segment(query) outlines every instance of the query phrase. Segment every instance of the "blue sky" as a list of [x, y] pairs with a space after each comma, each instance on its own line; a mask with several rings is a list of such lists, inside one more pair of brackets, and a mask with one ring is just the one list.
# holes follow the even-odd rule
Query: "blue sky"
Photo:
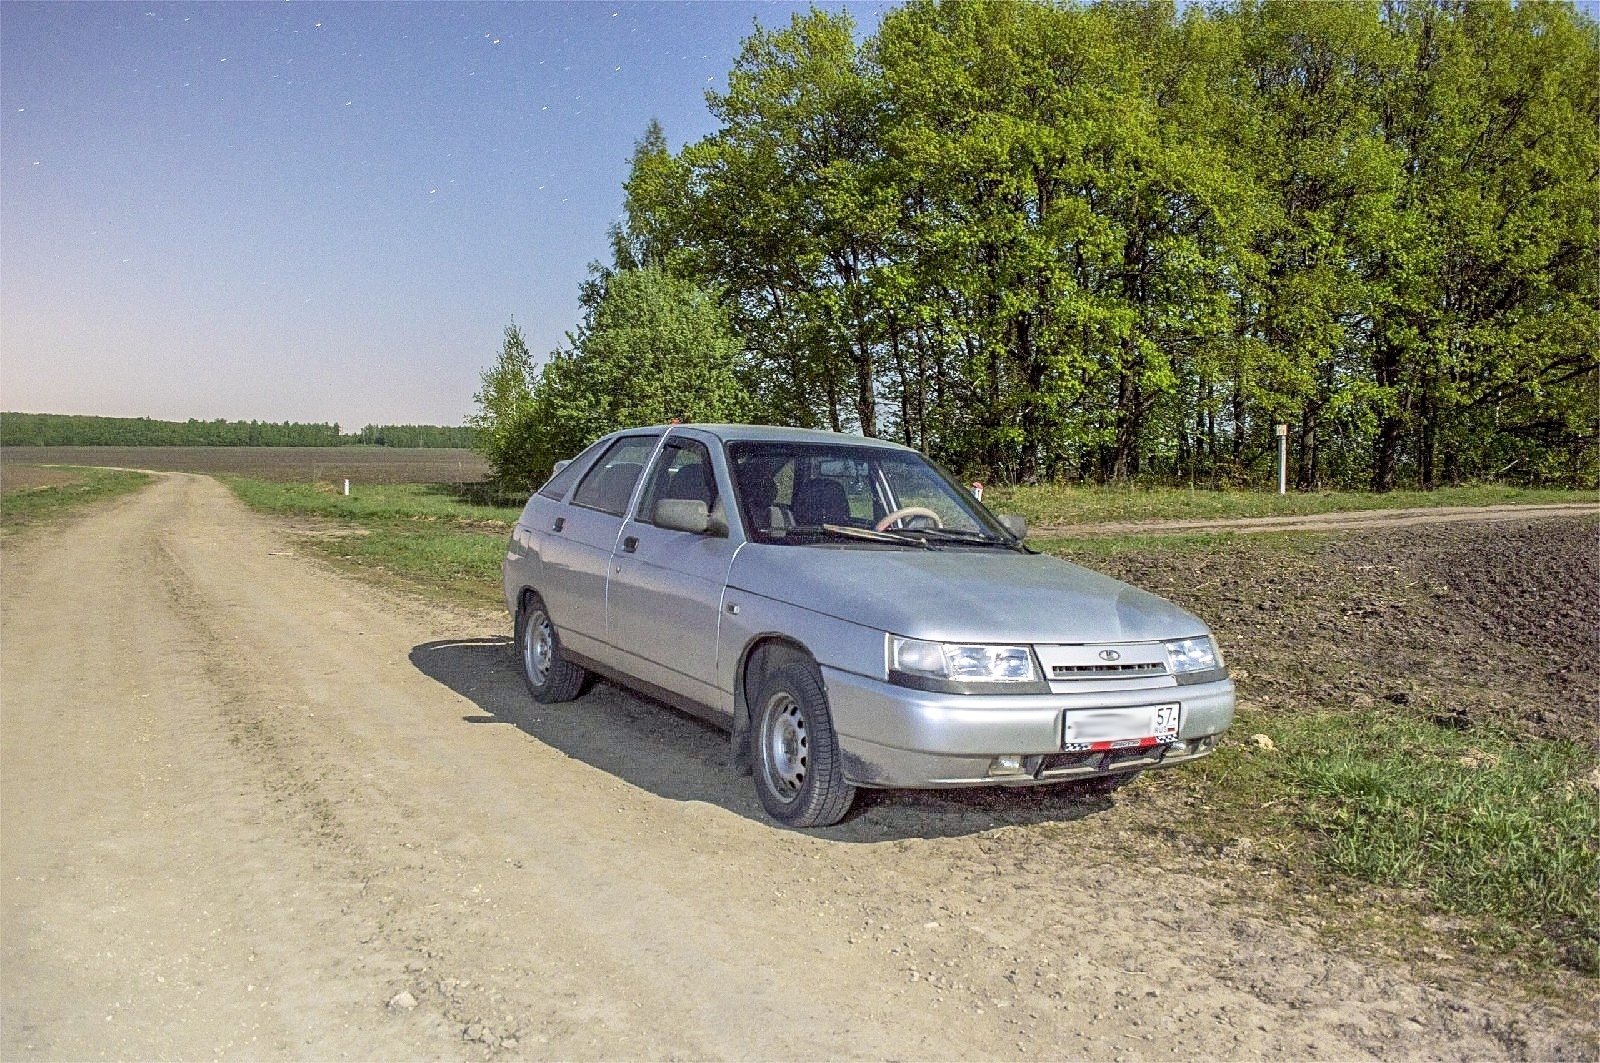
[[[514, 317], [537, 355], [553, 349], [578, 320], [577, 289], [590, 260], [607, 257], [606, 229], [619, 215], [628, 155], [653, 116], [675, 147], [714, 131], [703, 93], [720, 88], [754, 20], [777, 28], [806, 3], [30, 3], [0, 2], [0, 409], [150, 417], [336, 421], [348, 432], [368, 423], [458, 423], [473, 410], [472, 395]], [[846, 3], [854, 18], [869, 33], [889, 3]]]

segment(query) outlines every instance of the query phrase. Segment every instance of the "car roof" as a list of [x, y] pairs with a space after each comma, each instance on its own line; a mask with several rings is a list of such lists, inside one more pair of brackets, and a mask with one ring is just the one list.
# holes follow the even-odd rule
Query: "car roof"
[[708, 424], [693, 423], [652, 426], [651, 430], [680, 429], [692, 429], [712, 436], [723, 442], [759, 441], [764, 442], [784, 442], [865, 446], [891, 450], [907, 451], [911, 449], [888, 440], [809, 429], [775, 426], [736, 424]]

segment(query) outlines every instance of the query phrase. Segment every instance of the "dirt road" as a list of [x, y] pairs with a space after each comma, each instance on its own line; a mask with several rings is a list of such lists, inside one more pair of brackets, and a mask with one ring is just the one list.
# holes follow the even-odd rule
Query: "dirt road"
[[1600, 513], [1599, 503], [1516, 504], [1463, 507], [1429, 507], [1335, 512], [1305, 515], [1181, 520], [1105, 522], [1045, 525], [1029, 529], [1030, 537], [1039, 538], [1153, 534], [1186, 534], [1220, 531], [1247, 533], [1298, 531], [1336, 531], [1405, 527], [1467, 521], [1478, 523], [1525, 520], [1538, 515], [1579, 516]]
[[0, 1058], [36, 1058], [1222, 1058], [1485, 1058], [1571, 1054], [1574, 1031], [1498, 1001], [1494, 989], [1437, 991], [1398, 967], [1331, 954], [1307, 929], [1232, 901], [1218, 882], [1141, 868], [1137, 846], [1109, 825], [1115, 805], [1053, 792], [1022, 799], [1002, 824], [986, 802], [928, 794], [875, 796], [860, 815], [829, 831], [797, 834], [765, 823], [719, 732], [604, 686], [572, 706], [533, 707], [510, 666], [504, 617], [420, 606], [329, 574], [208, 478], [177, 474], [63, 531], [8, 543], [3, 558], [0, 876]]

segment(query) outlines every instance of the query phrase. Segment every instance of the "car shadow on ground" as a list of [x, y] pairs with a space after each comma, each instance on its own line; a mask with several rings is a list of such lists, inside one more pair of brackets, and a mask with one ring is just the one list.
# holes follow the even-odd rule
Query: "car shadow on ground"
[[[524, 687], [509, 637], [433, 641], [415, 646], [408, 657], [419, 671], [466, 698], [486, 714], [462, 717], [467, 724], [508, 724], [568, 756], [668, 800], [706, 802], [753, 820], [771, 824], [758, 802], [750, 778], [733, 769], [728, 733], [684, 712], [599, 680], [574, 702], [548, 706], [534, 702]], [[1076, 820], [1108, 810], [1111, 798], [1083, 793], [1066, 785], [1048, 787], [861, 791], [853, 811], [841, 825], [807, 832], [838, 841], [862, 842], [969, 835], [1001, 827]]]

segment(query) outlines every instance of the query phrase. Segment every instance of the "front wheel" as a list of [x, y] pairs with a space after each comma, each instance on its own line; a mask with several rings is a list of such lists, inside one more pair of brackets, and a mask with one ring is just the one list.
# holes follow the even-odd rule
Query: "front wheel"
[[751, 738], [755, 749], [754, 780], [762, 805], [775, 820], [792, 827], [818, 827], [836, 824], [846, 815], [855, 798], [855, 788], [845, 781], [841, 756], [821, 681], [813, 666], [795, 660], [766, 675], [760, 684]]
[[580, 694], [588, 675], [584, 669], [566, 659], [556, 630], [542, 600], [535, 594], [530, 593], [524, 599], [517, 617], [515, 633], [516, 648], [525, 682], [534, 699], [542, 703], [558, 703], [572, 700]]

